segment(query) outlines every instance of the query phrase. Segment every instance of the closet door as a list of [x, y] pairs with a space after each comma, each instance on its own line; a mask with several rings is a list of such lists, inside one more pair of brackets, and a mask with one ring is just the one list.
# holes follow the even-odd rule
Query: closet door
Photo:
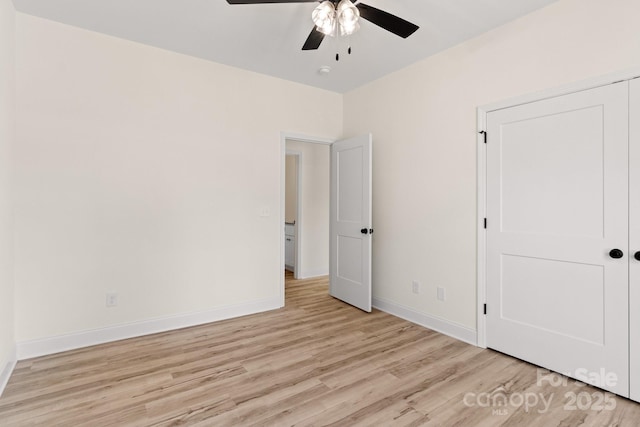
[[598, 386], [624, 396], [629, 396], [628, 232], [628, 81], [616, 84], [490, 112], [487, 116], [487, 342], [489, 347], [586, 382], [595, 382], [601, 372], [616, 374], [617, 380]]
[[630, 384], [630, 397], [636, 401], [640, 401], [640, 259], [640, 210], [640, 79], [635, 79], [630, 82], [630, 158], [629, 162], [630, 168], [629, 190], [630, 200], [630, 255], [629, 259], [630, 287]]

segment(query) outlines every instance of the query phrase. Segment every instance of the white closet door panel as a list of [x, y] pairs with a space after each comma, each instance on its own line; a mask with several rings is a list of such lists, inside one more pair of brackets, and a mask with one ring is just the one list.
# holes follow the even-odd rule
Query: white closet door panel
[[630, 186], [629, 191], [630, 201], [630, 251], [629, 264], [630, 279], [629, 302], [630, 324], [630, 397], [634, 400], [640, 402], [640, 261], [635, 258], [634, 254], [640, 251], [640, 78], [630, 81], [630, 139], [629, 178]]
[[[487, 346], [575, 378], [580, 372], [599, 373], [603, 369], [616, 375], [618, 382], [602, 387], [621, 395], [628, 396], [628, 234], [628, 86], [626, 82], [491, 112], [487, 117], [488, 144], [487, 149]], [[609, 251], [620, 248], [626, 255], [620, 259], [610, 258]]]
[[[603, 132], [603, 104], [585, 108], [560, 112], [546, 116], [539, 116], [501, 125], [502, 141], [509, 141], [502, 146], [502, 176], [503, 190], [502, 223], [503, 231], [561, 236], [602, 237], [603, 233], [603, 141], [600, 137]], [[587, 169], [589, 173], [567, 173], [575, 167]], [[569, 133], [563, 130], [570, 126]]]

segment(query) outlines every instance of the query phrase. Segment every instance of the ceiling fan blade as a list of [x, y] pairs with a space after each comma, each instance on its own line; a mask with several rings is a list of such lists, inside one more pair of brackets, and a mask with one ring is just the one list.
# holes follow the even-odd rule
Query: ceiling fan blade
[[232, 5], [241, 4], [259, 4], [280, 3], [301, 3], [312, 2], [316, 2], [319, 0], [227, 0], [227, 4], [228, 3]]
[[365, 4], [360, 3], [355, 6], [359, 9], [361, 17], [403, 38], [407, 38], [420, 28], [416, 25], [403, 19], [389, 13]]
[[320, 32], [314, 27], [303, 45], [302, 50], [313, 50], [318, 49], [326, 34]]

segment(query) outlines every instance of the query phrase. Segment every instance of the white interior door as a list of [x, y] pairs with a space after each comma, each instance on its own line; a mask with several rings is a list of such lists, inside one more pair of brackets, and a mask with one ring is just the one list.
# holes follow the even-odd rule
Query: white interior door
[[[586, 382], [596, 382], [602, 372], [616, 375], [617, 379], [598, 386], [624, 396], [629, 396], [628, 232], [628, 82], [616, 84], [491, 112], [487, 116], [487, 346]], [[615, 258], [615, 248], [624, 253], [621, 258]]]
[[331, 147], [330, 241], [330, 295], [365, 311], [371, 312], [371, 277], [372, 217], [371, 213], [372, 193], [372, 136], [368, 134], [336, 142]]
[[634, 400], [640, 402], [640, 78], [630, 81], [630, 148], [629, 168], [630, 222], [630, 251], [629, 264], [630, 282], [629, 298], [630, 328], [630, 397]]

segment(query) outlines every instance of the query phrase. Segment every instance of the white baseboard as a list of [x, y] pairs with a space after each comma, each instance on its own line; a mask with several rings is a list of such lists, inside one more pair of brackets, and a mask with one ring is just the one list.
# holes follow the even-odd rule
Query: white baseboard
[[0, 395], [1, 397], [11, 376], [16, 365], [16, 361], [17, 359], [16, 354], [16, 350], [15, 345], [10, 351], [6, 358], [6, 362], [4, 366], [0, 366], [2, 369], [0, 372]]
[[262, 312], [282, 308], [281, 298], [270, 298], [251, 302], [218, 308], [206, 311], [159, 318], [104, 328], [79, 332], [70, 334], [20, 342], [17, 343], [17, 359], [22, 360], [100, 344], [198, 325]]
[[301, 272], [298, 277], [298, 279], [306, 279], [318, 277], [325, 276], [329, 275], [329, 270], [327, 269], [322, 269], [320, 270], [313, 270]]
[[427, 328], [431, 329], [472, 345], [477, 345], [477, 332], [474, 330], [456, 323], [438, 317], [420, 313], [410, 308], [385, 300], [377, 298], [373, 298], [372, 304], [375, 308]]

